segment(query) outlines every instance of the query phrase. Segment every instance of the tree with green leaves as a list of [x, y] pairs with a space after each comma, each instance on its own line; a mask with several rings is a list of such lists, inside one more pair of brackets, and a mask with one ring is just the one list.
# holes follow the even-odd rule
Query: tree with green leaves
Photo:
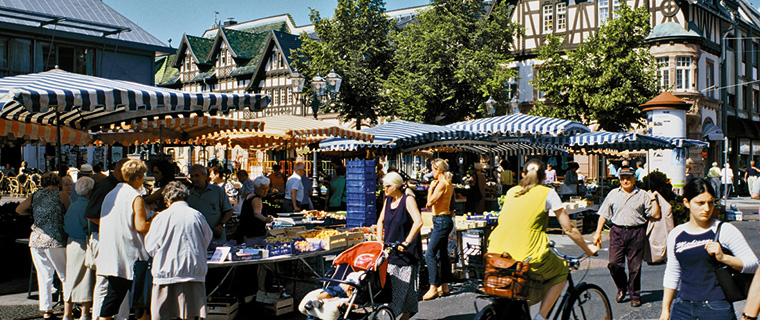
[[[371, 123], [376, 123], [379, 112], [382, 82], [386, 79], [391, 69], [390, 64], [392, 53], [388, 36], [394, 24], [385, 13], [384, 2], [380, 0], [339, 0], [332, 19], [321, 17], [318, 11], [311, 9], [310, 19], [314, 26], [318, 39], [312, 39], [305, 33], [301, 35], [302, 47], [292, 54], [295, 66], [307, 79], [311, 79], [318, 74], [325, 75], [333, 68], [342, 77], [343, 81], [336, 99], [325, 110], [338, 112], [343, 120], [355, 119], [359, 130], [362, 119], [369, 119]], [[304, 88], [304, 95], [311, 96], [310, 89]]]
[[394, 68], [384, 85], [383, 111], [385, 115], [411, 121], [442, 124], [463, 120], [478, 114], [485, 114], [484, 102], [491, 96], [498, 102], [497, 113], [504, 113], [508, 104], [508, 79], [515, 76], [516, 72], [506, 67], [511, 60], [509, 52], [513, 37], [519, 29], [518, 25], [510, 21], [510, 6], [499, 4], [488, 14], [483, 0], [433, 0], [430, 6], [416, 16], [416, 23], [410, 23], [402, 29], [391, 34], [394, 51], [393, 64]]
[[614, 132], [623, 131], [631, 128], [633, 123], [645, 121], [644, 114], [638, 106], [654, 97], [658, 92], [655, 60], [649, 52], [644, 38], [650, 33], [649, 14], [646, 8], [642, 7], [632, 10], [624, 4], [616, 13], [616, 18], [607, 20], [597, 33], [590, 37], [575, 50], [565, 53], [561, 51], [562, 38], [549, 35], [544, 45], [539, 48], [537, 59], [545, 61], [537, 69], [537, 73], [531, 83], [537, 91], [543, 92], [545, 100], [536, 102], [531, 114], [580, 121], [588, 124], [596, 121], [601, 129]]

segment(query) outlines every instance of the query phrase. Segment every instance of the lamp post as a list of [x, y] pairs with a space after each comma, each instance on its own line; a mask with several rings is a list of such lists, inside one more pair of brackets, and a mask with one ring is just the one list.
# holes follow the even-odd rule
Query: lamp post
[[[322, 103], [328, 103], [335, 99], [339, 91], [342, 81], [342, 77], [336, 73], [333, 68], [324, 79], [318, 72], [315, 77], [311, 79], [310, 84], [312, 90], [311, 105], [314, 119], [317, 119], [317, 115]], [[306, 110], [305, 108], [307, 99], [303, 94], [303, 88], [306, 83], [306, 78], [295, 69], [288, 79], [291, 81], [291, 89], [296, 100], [300, 100], [303, 107], [301, 115], [305, 116]], [[318, 165], [317, 154], [318, 150], [313, 150], [312, 183], [313, 188], [312, 196], [318, 196], [320, 192], [318, 182], [318, 177], [317, 173]]]
[[[309, 81], [313, 97], [309, 98], [314, 117], [316, 120], [318, 111], [323, 103], [328, 103], [335, 99], [339, 91], [342, 81], [342, 77], [336, 73], [334, 69], [328, 73], [326, 78], [322, 77], [319, 73]], [[295, 99], [300, 101], [304, 108], [302, 113], [305, 117], [305, 109], [307, 98], [303, 94], [303, 89], [307, 82], [304, 76], [296, 70], [290, 75], [291, 87]]]

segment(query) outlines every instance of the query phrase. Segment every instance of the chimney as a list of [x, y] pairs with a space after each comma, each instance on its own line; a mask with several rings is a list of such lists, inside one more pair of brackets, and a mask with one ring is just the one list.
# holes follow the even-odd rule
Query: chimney
[[237, 21], [234, 20], [234, 18], [230, 17], [223, 21], [223, 27], [229, 27], [229, 26], [237, 24]]

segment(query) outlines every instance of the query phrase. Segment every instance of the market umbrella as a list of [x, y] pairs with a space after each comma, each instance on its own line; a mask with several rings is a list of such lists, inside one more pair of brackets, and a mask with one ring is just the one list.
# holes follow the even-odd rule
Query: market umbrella
[[414, 147], [416, 149], [424, 149], [435, 146], [443, 146], [488, 145], [495, 146], [494, 142], [490, 140], [490, 135], [449, 127], [398, 120], [362, 130], [362, 132], [373, 134], [375, 138], [373, 142], [360, 141], [343, 138], [328, 139], [320, 142], [320, 150], [325, 151], [351, 151], [368, 148], [379, 149], [389, 149]]
[[247, 108], [252, 111], [261, 111], [269, 102], [270, 98], [265, 95], [252, 94], [196, 93], [179, 91], [124, 81], [71, 73], [56, 69], [45, 72], [0, 78], [0, 118], [54, 125], [60, 124], [75, 128], [97, 129], [99, 126], [152, 116], [172, 114], [208, 113], [213, 115]]
[[96, 144], [109, 144], [119, 143], [123, 145], [150, 143], [181, 144], [192, 144], [199, 140], [207, 141], [206, 136], [220, 132], [231, 133], [253, 133], [264, 129], [264, 122], [250, 119], [238, 119], [216, 116], [200, 116], [192, 114], [188, 117], [179, 117], [161, 116], [153, 118], [145, 118], [113, 125], [109, 128], [96, 133]]
[[277, 149], [298, 148], [330, 138], [342, 138], [371, 143], [375, 139], [375, 135], [371, 133], [350, 129], [329, 122], [311, 119], [312, 118], [286, 115], [269, 117], [258, 119], [265, 124], [263, 130], [256, 132], [220, 132], [210, 133], [198, 141], [212, 143], [229, 140], [230, 144], [252, 149]]
[[535, 136], [548, 135], [554, 136], [569, 135], [577, 133], [590, 132], [591, 130], [585, 125], [579, 122], [517, 113], [508, 115], [485, 118], [459, 122], [447, 125], [449, 127], [471, 131], [495, 134], [500, 135], [531, 135]]

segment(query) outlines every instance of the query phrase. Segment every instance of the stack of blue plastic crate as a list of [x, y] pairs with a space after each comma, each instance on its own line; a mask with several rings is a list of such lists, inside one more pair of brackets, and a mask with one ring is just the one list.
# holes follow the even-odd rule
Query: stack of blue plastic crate
[[347, 206], [346, 227], [351, 228], [355, 227], [370, 226], [376, 224], [376, 210], [375, 206], [376, 198], [375, 194], [376, 188], [376, 177], [375, 160], [349, 160], [346, 164], [346, 184]]

